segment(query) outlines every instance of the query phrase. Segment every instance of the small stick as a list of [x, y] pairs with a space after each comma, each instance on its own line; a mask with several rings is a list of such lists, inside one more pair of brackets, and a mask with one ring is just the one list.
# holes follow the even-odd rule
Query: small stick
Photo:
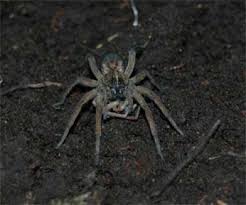
[[82, 47], [93, 54], [100, 57], [102, 56], [95, 50], [87, 46], [83, 43], [80, 43], [81, 48]]
[[132, 9], [133, 10], [134, 18], [133, 26], [136, 26], [134, 27], [138, 26], [138, 11], [135, 5], [134, 0], [130, 0]]
[[210, 130], [208, 134], [204, 137], [195, 150], [190, 152], [187, 158], [176, 167], [166, 178], [161, 190], [154, 192], [151, 195], [152, 198], [160, 196], [177, 176], [178, 176], [180, 172], [192, 162], [204, 149], [209, 140], [213, 135], [218, 128], [221, 122], [220, 120], [217, 120]]
[[184, 67], [185, 64], [183, 63], [180, 64], [172, 67], [171, 66], [170, 70], [174, 70], [181, 69], [183, 67]]
[[235, 153], [231, 151], [229, 151], [224, 155], [226, 155], [239, 158], [245, 158], [246, 157], [246, 153], [242, 154]]
[[3, 96], [16, 91], [17, 90], [27, 89], [29, 88], [36, 89], [52, 86], [62, 87], [62, 84], [57, 82], [45, 81], [46, 82], [38, 83], [31, 84], [21, 85], [15, 86], [2, 92], [0, 92], [0, 96]]
[[1, 75], [0, 76], [0, 87], [3, 82], [3, 79]]

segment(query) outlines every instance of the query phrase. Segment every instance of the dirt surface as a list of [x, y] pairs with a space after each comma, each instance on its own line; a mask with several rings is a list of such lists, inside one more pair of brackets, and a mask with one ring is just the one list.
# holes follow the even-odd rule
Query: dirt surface
[[[133, 19], [131, 8], [121, 2], [57, 3], [1, 3], [1, 69], [0, 74], [3, 80], [1, 90], [21, 84], [42, 82], [46, 80], [63, 83], [63, 88], [53, 87], [17, 91], [9, 95], [1, 97], [1, 162], [0, 166], [1, 182], [1, 204], [49, 204], [51, 200], [68, 198], [85, 193], [91, 193], [91, 197], [100, 204], [224, 204], [246, 204], [245, 195], [245, 131], [244, 127], [246, 112], [244, 85], [245, 74], [245, 4], [241, 1], [234, 1], [230, 3], [221, 1], [207, 3], [201, 1], [197, 3], [181, 1], [174, 3], [151, 3], [136, 1], [139, 12], [140, 27], [132, 27]], [[111, 119], [104, 122], [103, 127], [104, 136], [102, 138], [101, 165], [95, 180], [91, 180], [94, 168], [95, 122], [95, 109], [90, 105], [84, 109], [67, 139], [58, 151], [54, 149], [64, 131], [65, 126], [75, 106], [85, 89], [75, 89], [66, 102], [63, 110], [56, 110], [51, 106], [59, 100], [65, 88], [75, 80], [77, 76], [82, 75], [93, 78], [85, 58], [88, 53], [95, 54], [98, 63], [107, 52], [118, 52], [126, 61], [129, 48], [135, 48], [138, 52], [135, 74], [146, 68], [153, 76], [161, 87], [161, 91], [154, 90], [159, 94], [175, 120], [186, 134], [184, 138], [176, 133], [152, 102], [148, 101], [156, 121], [166, 163], [162, 163], [157, 153], [143, 112], [141, 112], [139, 120], [135, 122], [117, 119]], [[222, 124], [203, 152], [190, 166], [186, 168], [158, 199], [149, 198], [152, 192], [161, 188], [161, 182], [188, 154], [217, 119], [222, 119]], [[107, 43], [107, 38], [117, 33], [118, 37]], [[155, 89], [147, 82], [143, 82], [146, 86]]]

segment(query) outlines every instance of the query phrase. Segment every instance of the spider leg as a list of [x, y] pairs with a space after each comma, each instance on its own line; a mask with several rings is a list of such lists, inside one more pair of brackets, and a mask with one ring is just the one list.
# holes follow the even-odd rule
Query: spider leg
[[177, 125], [169, 113], [168, 109], [166, 108], [162, 102], [160, 97], [151, 90], [145, 87], [141, 86], [137, 86], [136, 88], [138, 92], [146, 96], [150, 99], [154, 101], [157, 106], [161, 111], [166, 118], [167, 118], [170, 123], [175, 129], [177, 132], [183, 136], [184, 136], [184, 134], [181, 130]]
[[110, 112], [105, 113], [107, 117], [112, 117], [126, 119], [126, 118], [128, 114], [128, 113], [121, 114], [121, 113], [112, 112], [108, 111]]
[[110, 111], [105, 113], [106, 116], [108, 117], [112, 117], [124, 119], [131, 120], [137, 120], [139, 116], [140, 112], [140, 107], [138, 107], [136, 112], [134, 116], [129, 116], [129, 111], [123, 114], [114, 112], [110, 112]]
[[80, 112], [84, 104], [85, 104], [89, 101], [93, 99], [96, 95], [96, 89], [94, 89], [86, 93], [85, 94], [81, 99], [76, 106], [74, 111], [67, 125], [63, 135], [61, 139], [57, 145], [56, 147], [57, 149], [62, 145], [66, 138], [71, 128], [74, 124], [74, 123]]
[[140, 106], [138, 106], [137, 110], [134, 116], [127, 116], [126, 119], [129, 120], [133, 120], [134, 121], [138, 119], [139, 118], [140, 110]]
[[135, 65], [136, 57], [136, 53], [134, 49], [131, 49], [129, 52], [128, 59], [128, 63], [126, 68], [125, 73], [127, 77], [127, 79], [129, 79], [134, 69]]
[[160, 142], [158, 136], [156, 125], [155, 125], [153, 116], [151, 111], [149, 107], [146, 102], [142, 96], [142, 95], [137, 92], [134, 92], [133, 96], [135, 99], [145, 112], [145, 115], [147, 119], [151, 132], [152, 135], [154, 139], [157, 151], [157, 152], [160, 156], [162, 160], [164, 160], [163, 155], [161, 149]]
[[97, 81], [95, 80], [84, 77], [79, 77], [74, 83], [69, 86], [63, 95], [60, 101], [54, 104], [53, 107], [58, 108], [59, 108], [59, 106], [63, 105], [65, 101], [65, 100], [70, 93], [73, 89], [75, 87], [78, 85], [80, 85], [88, 87], [92, 87], [92, 88], [97, 86]]
[[[112, 117], [124, 119], [131, 120], [137, 120], [139, 116], [140, 111], [140, 107], [138, 107], [136, 112], [134, 116], [129, 116], [129, 114], [135, 110], [137, 106], [135, 103], [133, 106], [133, 102], [132, 98], [127, 98], [129, 99], [123, 102], [125, 103], [122, 104], [118, 101], [114, 101], [108, 104], [107, 105], [104, 110], [103, 113], [104, 120], [105, 119], [109, 118], [107, 117]], [[120, 112], [125, 112], [123, 113], [119, 113], [113, 109], [116, 107], [116, 106], [120, 106], [119, 111]], [[112, 108], [113, 110], [114, 111], [110, 111]]]
[[[107, 104], [103, 111], [103, 118], [104, 120], [110, 117], [124, 118], [129, 114], [127, 113], [118, 113], [115, 111], [109, 111], [113, 109], [114, 110], [118, 105], [119, 107], [120, 103], [119, 101], [112, 101], [114, 102], [109, 102], [111, 103]], [[121, 105], [120, 109], [123, 111], [125, 108], [126, 107], [126, 103], [124, 101], [123, 105]]]
[[[128, 98], [128, 100], [125, 100], [123, 104], [118, 101], [114, 101], [109, 103], [104, 107], [103, 112], [103, 118], [104, 120], [110, 117], [120, 118], [122, 119], [133, 120], [137, 120], [140, 112], [140, 107], [135, 104], [133, 106], [133, 102], [132, 98]], [[129, 116], [130, 113], [135, 111], [136, 107], [138, 107], [134, 116]], [[118, 112], [115, 110], [117, 106], [121, 106], [117, 109], [119, 109], [119, 112]], [[120, 112], [125, 112], [123, 113], [118, 113]], [[114, 111], [109, 111], [112, 110]]]
[[161, 90], [160, 86], [158, 85], [154, 79], [150, 74], [148, 71], [144, 70], [143, 71], [139, 73], [130, 79], [134, 84], [140, 83], [142, 81], [147, 78], [148, 78], [153, 85], [159, 90]]
[[[118, 101], [114, 101], [109, 103], [104, 107], [103, 112], [103, 120], [105, 120], [111, 116], [109, 115], [108, 114], [112, 108], [113, 108], [119, 105], [119, 102]], [[96, 106], [96, 102], [94, 105]]]
[[97, 98], [96, 109], [96, 143], [95, 158], [95, 162], [96, 166], [99, 165], [100, 146], [100, 142], [102, 134], [102, 119], [103, 109], [102, 102], [100, 98], [100, 97]]
[[90, 67], [91, 70], [94, 75], [98, 80], [102, 78], [103, 76], [99, 69], [98, 68], [96, 62], [95, 57], [89, 54], [88, 57], [88, 59]]

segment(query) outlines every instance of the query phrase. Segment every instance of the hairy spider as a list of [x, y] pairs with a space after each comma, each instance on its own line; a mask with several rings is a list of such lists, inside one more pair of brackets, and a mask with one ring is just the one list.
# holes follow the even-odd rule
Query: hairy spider
[[[97, 80], [90, 79], [85, 77], [79, 77], [65, 92], [60, 102], [56, 103], [55, 107], [62, 105], [69, 94], [75, 86], [80, 85], [94, 88], [86, 93], [85, 93], [76, 106], [74, 111], [68, 123], [61, 139], [57, 146], [58, 149], [62, 145], [82, 108], [87, 102], [92, 101], [94, 106], [96, 107], [96, 142], [95, 161], [97, 166], [99, 162], [100, 140], [102, 133], [102, 120], [109, 117], [113, 117], [131, 120], [137, 120], [140, 112], [140, 107], [144, 110], [155, 144], [159, 156], [163, 159], [163, 157], [155, 123], [154, 122], [152, 111], [151, 111], [144, 98], [146, 96], [154, 102], [178, 133], [184, 135], [170, 115], [167, 109], [161, 101], [161, 98], [151, 90], [145, 87], [136, 85], [146, 78], [148, 78], [152, 84], [158, 88], [157, 85], [149, 73], [145, 70], [132, 77], [131, 76], [135, 66], [136, 53], [133, 49], [129, 51], [128, 63], [125, 69], [123, 61], [117, 54], [108, 54], [103, 60], [101, 70], [99, 70], [96, 64], [95, 58], [91, 55], [87, 56], [91, 70]], [[137, 104], [133, 104], [135, 100]]]

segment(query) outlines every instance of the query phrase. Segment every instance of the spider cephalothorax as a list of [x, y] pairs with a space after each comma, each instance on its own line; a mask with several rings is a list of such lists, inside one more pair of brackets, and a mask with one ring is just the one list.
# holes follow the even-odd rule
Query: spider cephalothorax
[[118, 100], [120, 101], [125, 100], [128, 83], [125, 76], [124, 72], [123, 61], [117, 54], [109, 53], [111, 54], [106, 55], [103, 60], [102, 63], [102, 72], [104, 75], [103, 82], [107, 90], [108, 94], [108, 100], [111, 101]]
[[97, 165], [99, 163], [100, 141], [102, 133], [102, 120], [111, 117], [120, 118], [130, 120], [137, 120], [140, 112], [140, 107], [144, 110], [150, 129], [152, 135], [156, 146], [157, 152], [163, 160], [163, 155], [161, 149], [156, 126], [154, 122], [153, 115], [149, 107], [144, 98], [145, 96], [154, 101], [154, 102], [176, 130], [178, 132], [183, 136], [183, 132], [178, 127], [170, 115], [167, 109], [161, 101], [161, 98], [151, 90], [145, 87], [136, 85], [146, 78], [150, 80], [152, 84], [158, 87], [152, 77], [147, 71], [143, 71], [132, 77], [131, 76], [135, 66], [135, 60], [136, 54], [134, 50], [129, 50], [129, 57], [127, 67], [124, 67], [123, 61], [117, 54], [108, 54], [103, 60], [101, 69], [98, 68], [94, 57], [90, 55], [88, 58], [90, 68], [97, 80], [95, 80], [83, 77], [79, 77], [65, 92], [60, 102], [54, 105], [57, 106], [63, 104], [66, 98], [73, 88], [78, 84], [92, 88], [92, 90], [86, 93], [81, 99], [77, 105], [70, 119], [63, 135], [57, 146], [58, 149], [66, 138], [69, 132], [80, 112], [84, 104], [91, 100], [96, 108], [96, 142], [95, 161]]

